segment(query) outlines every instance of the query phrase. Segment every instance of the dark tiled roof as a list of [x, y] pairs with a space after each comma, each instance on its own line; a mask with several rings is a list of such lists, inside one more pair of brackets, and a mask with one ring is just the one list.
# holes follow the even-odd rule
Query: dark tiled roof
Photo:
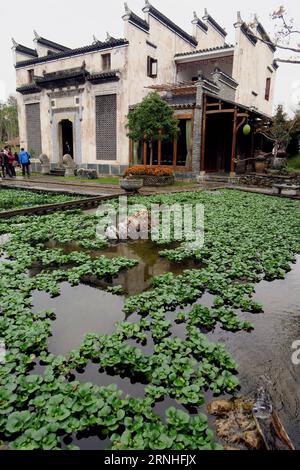
[[117, 81], [120, 79], [118, 73], [119, 75], [119, 70], [112, 70], [110, 71], [92, 74], [90, 74], [87, 76], [87, 80], [90, 82], [95, 84], [100, 83], [107, 81]]
[[224, 72], [221, 69], [219, 70], [223, 78], [227, 83], [228, 81], [230, 85], [237, 87], [239, 85], [233, 77]]
[[84, 47], [73, 49], [67, 51], [55, 53], [49, 56], [39, 57], [35, 59], [31, 60], [18, 62], [15, 67], [18, 68], [36, 64], [63, 58], [70, 57], [96, 51], [108, 49], [115, 47], [129, 44], [127, 40], [123, 39], [117, 39], [101, 43], [101, 42], [90, 45]]
[[210, 17], [212, 16], [208, 14], [204, 16], [203, 19], [205, 19], [212, 24], [215, 28], [216, 29], [225, 37], [227, 36], [227, 32], [214, 20], [214, 18]]
[[257, 28], [258, 33], [259, 33], [264, 41], [267, 41], [267, 44], [270, 49], [274, 52], [276, 51], [276, 47], [271, 40], [269, 36], [263, 27], [261, 23], [258, 23]]
[[130, 14], [129, 21], [136, 26], [141, 29], [147, 32], [149, 31], [149, 26], [147, 22], [135, 14], [136, 13], [131, 12]]
[[208, 31], [208, 28], [206, 24], [198, 18], [197, 25], [198, 27], [206, 32]]
[[144, 9], [144, 11], [149, 11], [150, 14], [155, 18], [166, 26], [171, 30], [181, 37], [194, 46], [197, 46], [198, 43], [195, 38], [187, 33], [172, 21], [156, 9], [156, 8], [149, 4], [148, 3]]
[[66, 86], [74, 86], [85, 83], [88, 72], [83, 68], [76, 68], [72, 69], [66, 70], [45, 74], [41, 77], [34, 77], [37, 86], [48, 89], [55, 88], [60, 88]]
[[229, 49], [234, 47], [234, 45], [230, 44], [225, 44], [224, 46], [220, 46], [211, 48], [201, 49], [195, 50], [191, 52], [179, 53], [176, 54], [175, 57], [187, 56], [191, 55], [195, 55], [201, 53], [211, 52], [224, 50]]
[[28, 94], [40, 92], [42, 88], [59, 88], [68, 85], [84, 84], [87, 80], [88, 81], [94, 84], [106, 82], [111, 81], [118, 81], [119, 79], [118, 70], [112, 70], [107, 72], [103, 72], [92, 74], [88, 72], [83, 68], [76, 68], [72, 69], [45, 74], [44, 76], [40, 77], [35, 77], [35, 84], [28, 84], [21, 87], [17, 88], [17, 91], [23, 94]]
[[22, 94], [26, 95], [27, 94], [39, 93], [42, 90], [35, 84], [29, 84], [17, 88], [16, 91], [21, 93]]
[[87, 74], [86, 70], [82, 68], [76, 68], [67, 70], [63, 71], [59, 71], [45, 74], [44, 75], [43, 77], [35, 77], [35, 80], [37, 84], [44, 84], [48, 82], [53, 82], [59, 80], [64, 80], [70, 78], [85, 77]]
[[42, 37], [38, 37], [37, 42], [38, 43], [44, 46], [55, 49], [58, 51], [62, 52], [65, 51], [70, 51], [71, 49], [67, 47]]
[[241, 30], [243, 33], [247, 38], [253, 45], [257, 45], [256, 44], [258, 40], [257, 39], [246, 24], [244, 22], [241, 27]]
[[18, 44], [15, 49], [16, 51], [17, 52], [34, 57], [38, 57], [37, 51], [34, 49], [29, 48], [20, 44]]

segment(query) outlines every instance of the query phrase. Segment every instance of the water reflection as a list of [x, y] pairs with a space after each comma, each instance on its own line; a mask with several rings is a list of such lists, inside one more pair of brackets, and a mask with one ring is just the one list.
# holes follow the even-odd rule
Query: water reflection
[[67, 283], [61, 283], [61, 296], [54, 298], [44, 292], [34, 291], [32, 295], [33, 303], [33, 312], [37, 312], [46, 309], [52, 309], [56, 314], [56, 319], [53, 323], [52, 328], [52, 337], [49, 338], [49, 351], [56, 355], [66, 355], [71, 350], [78, 347], [86, 334], [90, 332], [93, 333], [109, 334], [113, 333], [115, 322], [124, 320], [124, 314], [122, 311], [124, 303], [124, 297], [114, 295], [86, 285], [81, 285], [77, 287], [72, 287]]
[[263, 375], [269, 378], [272, 384], [270, 391], [272, 395], [274, 406], [278, 412], [283, 423], [295, 446], [300, 450], [300, 366], [293, 365], [291, 360], [292, 352], [292, 344], [295, 340], [300, 339], [300, 256], [297, 256], [297, 262], [284, 280], [277, 280], [270, 283], [265, 281], [261, 282], [257, 287], [254, 299], [264, 305], [264, 313], [259, 315], [244, 314], [240, 315], [254, 323], [255, 329], [250, 333], [243, 332], [235, 333], [224, 332], [219, 328], [209, 335], [211, 340], [223, 342], [228, 350], [239, 364], [239, 377], [242, 387], [241, 394], [253, 396], [257, 388], [259, 377]]
[[[159, 256], [159, 252], [166, 248], [166, 246], [160, 246], [151, 241], [140, 241], [113, 244], [102, 250], [82, 250], [75, 241], [64, 245], [58, 243], [52, 240], [46, 244], [46, 248], [61, 248], [66, 254], [78, 250], [87, 252], [93, 260], [103, 255], [109, 258], [123, 257], [136, 260], [140, 263], [131, 269], [122, 271], [114, 279], [100, 280], [89, 276], [82, 281], [102, 288], [111, 285], [122, 285], [127, 295], [135, 295], [144, 291], [150, 287], [152, 277], [158, 276], [167, 272], [171, 272], [175, 275], [182, 274], [184, 270], [198, 268], [202, 266], [195, 260], [188, 260], [183, 263], [176, 263], [168, 261], [166, 258]], [[173, 247], [169, 244], [168, 248]]]

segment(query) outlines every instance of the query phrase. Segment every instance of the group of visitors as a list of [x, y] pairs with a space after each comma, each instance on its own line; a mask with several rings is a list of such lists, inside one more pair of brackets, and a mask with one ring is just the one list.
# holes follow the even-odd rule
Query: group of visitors
[[3, 150], [0, 150], [0, 166], [1, 176], [3, 180], [7, 176], [11, 178], [16, 178], [16, 172], [15, 167], [19, 165], [22, 167], [22, 172], [23, 176], [30, 176], [30, 169], [29, 171], [30, 163], [30, 154], [22, 147], [20, 153], [13, 153], [10, 147], [6, 146]]

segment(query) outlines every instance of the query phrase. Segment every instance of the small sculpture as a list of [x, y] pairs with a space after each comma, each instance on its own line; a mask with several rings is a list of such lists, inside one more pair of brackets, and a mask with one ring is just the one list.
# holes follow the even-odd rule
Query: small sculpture
[[39, 158], [41, 165], [41, 171], [42, 175], [45, 175], [50, 174], [50, 161], [47, 155], [45, 154], [41, 154]]
[[65, 175], [66, 177], [71, 176], [75, 176], [75, 173], [76, 165], [71, 155], [67, 154], [63, 156], [63, 164], [65, 168]]

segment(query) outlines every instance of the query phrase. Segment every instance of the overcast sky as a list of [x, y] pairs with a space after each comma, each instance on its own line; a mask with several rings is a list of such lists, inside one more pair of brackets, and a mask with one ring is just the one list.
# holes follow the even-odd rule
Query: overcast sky
[[[4, 100], [8, 95], [15, 92], [15, 74], [13, 65], [11, 36], [21, 44], [33, 47], [33, 29], [37, 30], [40, 35], [70, 47], [83, 46], [91, 43], [93, 34], [100, 40], [105, 39], [107, 30], [115, 37], [123, 37], [123, 22], [124, 4], [123, 0], [111, 0], [110, 2], [97, 0], [6, 0], [0, 2], [0, 14], [1, 28], [0, 51], [1, 64], [0, 69], [0, 100]], [[238, 0], [211, 0], [207, 1], [187, 0], [180, 1], [170, 0], [153, 0], [153, 5], [188, 32], [193, 32], [191, 23], [194, 9], [201, 18], [204, 13], [204, 7], [208, 7], [208, 12], [228, 31], [227, 42], [234, 42], [234, 29], [233, 24], [236, 19], [236, 11], [241, 10], [243, 19], [247, 20], [253, 12], [257, 13], [266, 30], [271, 34], [273, 30], [273, 25], [268, 15], [282, 3], [295, 21], [295, 25], [300, 29], [300, 12], [298, 0], [252, 0], [247, 2]], [[300, 65], [281, 65], [278, 72], [275, 99], [275, 104], [284, 103], [288, 112], [295, 108], [295, 104], [300, 101]], [[134, 12], [143, 17], [142, 9], [144, 5], [144, 0], [128, 0], [128, 5]], [[277, 56], [283, 56], [282, 52], [277, 52]]]

